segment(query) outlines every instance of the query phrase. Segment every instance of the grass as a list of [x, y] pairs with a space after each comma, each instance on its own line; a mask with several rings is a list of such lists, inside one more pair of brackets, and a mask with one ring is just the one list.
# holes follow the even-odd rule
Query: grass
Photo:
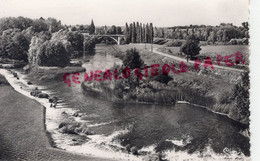
[[[239, 51], [242, 54], [245, 61], [245, 65], [249, 66], [249, 49], [247, 45], [221, 45], [215, 46], [211, 45], [201, 46], [202, 49], [197, 57], [202, 59], [208, 56], [211, 58], [214, 64], [217, 64], [217, 55], [226, 56], [234, 54]], [[180, 47], [169, 47], [161, 46], [159, 49], [159, 51], [172, 55], [184, 58], [186, 57], [180, 53]], [[235, 57], [231, 58], [233, 62], [235, 62], [234, 58]], [[235, 68], [239, 68], [240, 67], [236, 65]], [[224, 63], [221, 64], [225, 65]]]
[[6, 80], [4, 76], [0, 75], [0, 86], [4, 86], [9, 85], [8, 81]]
[[[97, 158], [70, 153], [59, 149], [52, 148], [46, 133], [45, 126], [45, 119], [44, 115], [45, 111], [45, 108], [35, 101], [21, 94], [16, 92], [11, 86], [1, 84], [0, 89], [1, 96], [0, 99], [0, 111], [1, 109], [0, 118], [1, 116], [0, 127], [1, 134], [0, 141], [0, 156], [1, 160], [51, 160], [49, 161], [56, 160], [54, 161], [70, 160], [106, 160], [108, 159]], [[0, 77], [1, 82], [6, 82], [5, 78], [1, 74]]]
[[59, 67], [36, 67], [32, 68], [29, 72], [29, 75], [33, 75], [33, 77], [34, 77], [41, 80], [47, 80], [59, 78], [63, 78], [62, 77], [65, 73], [69, 73], [84, 72], [86, 71], [86, 69], [82, 67], [74, 66], [68, 66], [63, 68]]

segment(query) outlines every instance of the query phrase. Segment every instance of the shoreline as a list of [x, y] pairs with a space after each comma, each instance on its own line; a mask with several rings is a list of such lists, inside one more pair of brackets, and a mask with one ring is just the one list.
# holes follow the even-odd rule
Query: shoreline
[[[44, 116], [42, 122], [43, 120], [43, 126], [45, 133], [45, 135], [48, 139], [48, 143], [51, 148], [49, 149], [65, 152], [73, 155], [81, 155], [85, 157], [89, 157], [87, 156], [93, 157], [91, 156], [93, 155], [90, 155], [82, 153], [77, 153], [79, 152], [69, 150], [56, 147], [55, 144], [53, 137], [51, 137], [51, 134], [48, 130], [47, 132], [46, 121], [46, 109], [47, 111], [46, 107], [43, 106], [45, 105], [41, 105], [41, 108], [43, 108], [43, 110], [42, 115]], [[41, 104], [41, 102], [38, 102], [35, 98], [31, 98], [35, 101], [39, 104], [39, 103]], [[114, 158], [108, 158], [104, 160], [112, 159]], [[98, 158], [98, 160], [103, 160], [101, 158]], [[183, 100], [182, 102], [178, 102], [180, 103], [184, 103]], [[19, 92], [15, 90], [17, 93], [21, 93]], [[30, 99], [30, 95], [29, 98], [27, 95], [27, 99], [28, 98]], [[93, 156], [94, 157], [100, 157], [98, 156]], [[197, 106], [201, 106], [199, 105], [194, 105]], [[209, 110], [210, 111], [214, 113], [213, 111]], [[189, 102], [184, 102], [187, 103]], [[189, 104], [191, 104], [190, 102]], [[208, 110], [207, 108], [206, 110]], [[85, 158], [84, 160], [86, 160]], [[91, 160], [93, 160], [92, 158]]]
[[[6, 93], [0, 98], [1, 102], [0, 107], [2, 111], [5, 111], [2, 119], [4, 123], [0, 128], [2, 132], [0, 137], [4, 139], [1, 148], [0, 158], [5, 159], [17, 159], [36, 160], [40, 159], [49, 160], [113, 160], [111, 159], [100, 158], [83, 154], [76, 153], [64, 150], [56, 147], [53, 138], [51, 137], [51, 133], [47, 131], [46, 122], [46, 107], [36, 100], [32, 99], [21, 93], [15, 90], [15, 89], [6, 78], [6, 76], [0, 71], [0, 77], [3, 77], [9, 84], [1, 84], [0, 89], [1, 93]], [[18, 128], [9, 128], [15, 126], [11, 124], [19, 124]], [[15, 99], [15, 101], [5, 101], [10, 99]], [[25, 128], [18, 129], [23, 126]], [[17, 113], [22, 114], [17, 116]], [[13, 116], [18, 118], [9, 117], [15, 115]], [[9, 132], [11, 133], [5, 136]], [[10, 125], [7, 129], [6, 127]], [[30, 139], [28, 142], [28, 137]], [[14, 150], [15, 152], [11, 151]]]
[[[244, 124], [233, 118], [228, 114], [215, 111], [212, 109], [206, 106], [201, 105], [186, 101], [176, 100], [176, 102], [172, 103], [163, 103], [163, 104], [167, 105], [182, 104], [188, 104], [197, 107], [202, 108], [208, 111], [221, 116], [228, 117], [226, 118], [230, 119], [235, 122], [247, 127], [246, 129], [249, 129], [249, 125], [245, 124]], [[94, 92], [94, 95], [98, 94], [101, 100], [102, 99], [111, 102], [122, 104], [140, 104], [157, 104], [161, 105], [162, 103], [154, 102], [141, 102], [135, 101], [137, 102], [131, 102], [127, 103], [123, 101], [121, 102], [122, 101], [116, 102], [118, 101], [107, 99], [109, 98], [104, 98], [101, 96], [103, 92], [95, 90], [91, 87], [88, 86], [83, 83], [81, 83], [81, 86], [85, 92]], [[93, 93], [88, 95], [93, 95]], [[89, 90], [91, 91], [88, 91]]]

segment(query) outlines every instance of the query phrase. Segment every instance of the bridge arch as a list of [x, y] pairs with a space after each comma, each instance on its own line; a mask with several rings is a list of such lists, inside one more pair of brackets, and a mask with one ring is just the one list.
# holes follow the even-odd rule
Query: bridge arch
[[88, 35], [88, 36], [100, 38], [105, 38], [106, 37], [111, 39], [117, 43], [119, 45], [121, 45], [121, 41], [125, 39], [125, 35]]
[[113, 40], [119, 45], [120, 45], [120, 41], [116, 39], [113, 37], [107, 37]]

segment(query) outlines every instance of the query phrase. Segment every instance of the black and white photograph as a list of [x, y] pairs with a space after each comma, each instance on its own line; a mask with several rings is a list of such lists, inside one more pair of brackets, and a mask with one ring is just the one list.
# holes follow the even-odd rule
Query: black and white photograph
[[251, 121], [250, 88], [250, 56], [251, 28], [249, 7], [250, 2], [246, 0], [81, 0], [0, 0], [0, 160], [7, 161], [68, 161], [124, 161], [212, 161], [251, 161], [252, 132], [250, 126]]

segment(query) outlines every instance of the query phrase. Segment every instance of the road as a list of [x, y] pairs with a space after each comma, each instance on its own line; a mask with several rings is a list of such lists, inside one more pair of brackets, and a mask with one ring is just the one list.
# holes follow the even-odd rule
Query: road
[[[195, 61], [191, 60], [188, 61], [190, 62], [185, 62], [187, 61], [186, 58], [176, 57], [178, 56], [171, 55], [158, 51], [158, 48], [154, 48], [153, 53], [161, 55], [167, 57], [171, 58], [178, 61], [182, 61], [189, 64], [195, 64]], [[223, 66], [214, 65], [214, 68], [226, 70], [239, 72], [243, 72], [246, 70], [233, 68], [229, 67]]]

